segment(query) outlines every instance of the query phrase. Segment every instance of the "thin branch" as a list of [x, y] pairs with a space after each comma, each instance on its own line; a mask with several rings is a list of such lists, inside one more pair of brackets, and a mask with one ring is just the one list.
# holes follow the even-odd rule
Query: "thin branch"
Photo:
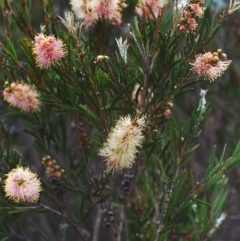
[[29, 35], [33, 37], [33, 31], [31, 21], [31, 17], [30, 17], [28, 8], [26, 0], [21, 0], [21, 4], [25, 13], [25, 15], [27, 19], [26, 18], [27, 22], [27, 27]]
[[99, 204], [97, 207], [97, 211], [94, 227], [93, 232], [93, 236], [92, 241], [98, 241], [99, 230], [102, 218], [102, 216], [103, 212], [101, 207]]
[[165, 199], [163, 203], [163, 209], [161, 213], [160, 218], [158, 225], [159, 225], [158, 228], [156, 237], [155, 241], [157, 241], [159, 238], [162, 231], [164, 227], [164, 220], [165, 220], [168, 208], [170, 199], [171, 197], [174, 186], [175, 183], [178, 176], [180, 167], [179, 165], [180, 161], [178, 163], [174, 177], [172, 179], [170, 186], [167, 190], [167, 194]]
[[7, 0], [4, 1], [6, 7], [8, 11], [12, 13], [12, 15], [21, 31], [28, 37], [31, 39], [31, 37], [26, 29], [21, 22], [17, 15], [13, 10], [9, 4]]
[[11, 235], [18, 238], [19, 239], [26, 241], [32, 241], [30, 240], [26, 237], [16, 233], [15, 232], [12, 228], [11, 230]]
[[9, 15], [9, 11], [4, 7], [2, 7], [2, 11], [5, 22], [6, 30], [6, 38], [9, 38], [10, 36], [10, 30]]
[[159, 34], [161, 26], [163, 20], [163, 16], [165, 8], [165, 4], [160, 10], [158, 16], [157, 26], [156, 26], [154, 35], [153, 39], [153, 43], [151, 44], [150, 53], [151, 58], [154, 59], [155, 53], [156, 55], [155, 47], [159, 38], [160, 34]]
[[50, 207], [43, 204], [40, 204], [36, 206], [24, 207], [0, 207], [0, 210], [21, 210], [30, 211], [32, 210], [41, 208], [42, 209], [53, 213], [64, 218], [65, 219], [69, 222], [78, 234], [82, 241], [88, 241], [82, 234], [78, 228], [76, 223], [71, 220], [68, 216]]
[[38, 227], [31, 219], [30, 222], [34, 227], [41, 235], [44, 239], [44, 240], [48, 241], [52, 241], [49, 239], [48, 239], [42, 230], [38, 228]]
[[118, 232], [117, 240], [115, 241], [121, 241], [121, 235], [123, 227], [124, 220], [125, 214], [124, 216], [125, 208], [126, 207], [122, 206], [119, 217], [119, 221]]
[[60, 211], [59, 213], [58, 211], [53, 209], [48, 206], [41, 204], [40, 203], [40, 207], [42, 207], [42, 208], [58, 215], [66, 219], [73, 227], [78, 234], [80, 238], [84, 241], [88, 241], [87, 240], [83, 235], [78, 228], [76, 223], [72, 221], [69, 217], [64, 214], [63, 215]]

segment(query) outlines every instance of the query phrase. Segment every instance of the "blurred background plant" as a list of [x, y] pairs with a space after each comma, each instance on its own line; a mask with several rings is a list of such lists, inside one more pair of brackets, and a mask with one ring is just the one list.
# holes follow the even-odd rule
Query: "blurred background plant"
[[0, 54], [2, 97], [0, 123], [1, 147], [0, 234], [1, 240], [150, 240], [238, 240], [239, 234], [232, 222], [239, 219], [238, 197], [239, 171], [236, 167], [240, 160], [239, 128], [236, 121], [238, 117], [238, 85], [239, 37], [237, 12], [240, 5], [239, 1], [222, 2], [198, 0], [182, 1], [100, 1], [93, 0], [51, 1], [39, 0], [35, 2], [24, 0], [17, 2], [6, 0], [1, 2], [1, 49]]

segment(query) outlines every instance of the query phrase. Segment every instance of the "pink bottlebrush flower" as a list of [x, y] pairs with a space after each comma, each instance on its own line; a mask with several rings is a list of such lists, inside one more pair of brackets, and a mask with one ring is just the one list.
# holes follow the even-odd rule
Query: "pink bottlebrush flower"
[[203, 58], [199, 58], [199, 62], [208, 63], [212, 61], [214, 56], [213, 55], [211, 52], [207, 52], [203, 54], [202, 57]]
[[190, 20], [189, 18], [187, 22], [189, 26], [188, 27], [191, 31], [195, 31], [198, 25], [195, 19], [194, 18], [190, 18]]
[[189, 63], [193, 66], [191, 70], [196, 73], [201, 77], [204, 77], [211, 82], [222, 75], [229, 66], [232, 61], [230, 60], [221, 59], [221, 56], [225, 56], [226, 55], [222, 53], [220, 49], [219, 53], [214, 52], [216, 53], [206, 52], [208, 53], [198, 55], [193, 63]]
[[77, 17], [78, 18], [83, 20], [83, 24], [87, 27], [92, 27], [98, 20], [105, 19], [114, 24], [120, 24], [122, 20], [121, 21], [122, 16], [121, 11], [122, 13], [122, 9], [126, 7], [125, 0], [71, 0], [70, 2], [73, 11]]
[[204, 12], [204, 8], [202, 7], [198, 4], [191, 4], [190, 6], [196, 16], [200, 18], [203, 17]]
[[231, 60], [227, 60], [223, 61], [220, 60], [217, 64], [216, 66], [219, 70], [220, 73], [224, 72], [229, 66], [230, 65], [232, 61]]
[[192, 16], [190, 12], [188, 11], [184, 11], [184, 18], [186, 19], [190, 19]]
[[33, 52], [35, 56], [36, 61], [39, 67], [43, 69], [43, 68], [47, 68], [58, 61], [60, 59], [64, 57], [67, 53], [65, 50], [65, 46], [61, 40], [57, 39], [53, 36], [52, 35], [48, 36], [47, 36], [42, 33], [41, 33], [37, 35], [36, 34], [33, 44]]
[[6, 197], [7, 197], [17, 203], [21, 202], [32, 203], [36, 203], [39, 198], [39, 194], [42, 189], [41, 184], [36, 174], [32, 172], [29, 168], [26, 168], [18, 166], [18, 167], [12, 170], [6, 175], [7, 177], [5, 181], [4, 182], [4, 189]]
[[185, 26], [180, 26], [179, 29], [180, 32], [186, 34], [190, 33], [189, 32], [186, 28]]
[[190, 29], [191, 32], [194, 32], [197, 28], [198, 25], [196, 19], [199, 18], [203, 17], [204, 11], [205, 10], [204, 5], [204, 0], [191, 0], [189, 1], [185, 1], [186, 5], [184, 8], [184, 10], [180, 16], [181, 16], [178, 21], [178, 28], [181, 33], [183, 33], [188, 34]]
[[122, 13], [121, 15], [122, 9], [123, 7], [124, 9], [127, 5], [122, 1], [116, 0], [99, 0], [99, 4], [96, 6], [95, 10], [98, 14], [100, 19], [105, 19], [109, 21], [118, 25], [121, 23]]
[[133, 121], [129, 115], [126, 116], [121, 118], [117, 121], [115, 126], [111, 130], [106, 141], [103, 146], [100, 150], [100, 155], [106, 158], [107, 167], [107, 171], [119, 172], [126, 168], [130, 168], [133, 166], [138, 150], [137, 148], [141, 148], [144, 140], [144, 136], [142, 132], [145, 126], [145, 117], [139, 118], [135, 118]]
[[205, 69], [204, 75], [203, 76], [208, 80], [211, 82], [212, 82], [217, 78], [220, 76], [220, 69], [209, 64], [206, 64]]
[[[164, 5], [167, 2], [164, 0], [138, 0], [138, 2], [135, 9], [136, 14], [140, 16], [140, 17], [144, 17], [143, 16], [149, 19], [150, 20], [154, 20], [154, 18], [157, 18], [160, 12], [160, 10]], [[154, 16], [151, 15], [153, 14]]]
[[39, 110], [40, 102], [39, 97], [39, 93], [32, 86], [21, 83], [13, 82], [9, 87], [8, 83], [3, 92], [3, 96], [5, 101], [7, 101], [10, 105], [15, 107], [23, 111], [28, 112], [34, 112]]
[[87, 27], [89, 27], [93, 26], [98, 19], [98, 14], [95, 10], [95, 7], [98, 6], [99, 2], [99, 0], [71, 0], [70, 3], [72, 7], [72, 11], [73, 11], [77, 18], [83, 20], [83, 24]]

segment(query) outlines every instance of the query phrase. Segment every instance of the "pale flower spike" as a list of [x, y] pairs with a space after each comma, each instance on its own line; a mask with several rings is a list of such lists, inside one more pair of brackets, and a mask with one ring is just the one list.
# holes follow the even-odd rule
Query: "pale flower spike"
[[122, 117], [117, 121], [115, 126], [111, 130], [108, 136], [106, 141], [100, 151], [99, 155], [105, 157], [107, 167], [106, 171], [108, 172], [112, 171], [113, 172], [120, 172], [124, 169], [128, 169], [132, 167], [135, 161], [138, 152], [138, 148], [141, 148], [144, 140], [143, 130], [144, 130], [146, 124], [144, 116], [140, 118], [136, 117], [132, 120], [129, 114], [128, 116]]
[[200, 94], [200, 98], [201, 96], [199, 103], [198, 109], [196, 109], [201, 111], [201, 112], [205, 111], [207, 102], [205, 97], [208, 90], [205, 90], [201, 89]]
[[174, 5], [176, 6], [174, 7], [181, 11], [183, 11], [183, 10], [187, 5], [189, 2], [188, 0], [175, 0]]
[[222, 214], [216, 219], [214, 224], [212, 228], [210, 229], [208, 233], [208, 237], [211, 237], [216, 231], [220, 226], [225, 219], [226, 219], [227, 215], [227, 214], [223, 212], [224, 213], [220, 213]]
[[231, 14], [235, 11], [239, 9], [240, 7], [240, 1], [236, 0], [230, 0], [228, 13]]
[[127, 38], [123, 43], [122, 41], [122, 37], [118, 38], [120, 39], [115, 38], [115, 39], [117, 43], [118, 48], [121, 56], [123, 58], [125, 65], [127, 62], [127, 50], [129, 46], [127, 43]]
[[35, 203], [38, 201], [39, 197], [40, 191], [42, 191], [41, 184], [36, 174], [32, 172], [29, 168], [26, 168], [19, 166], [17, 168], [13, 169], [6, 175], [7, 177], [5, 181], [4, 182], [4, 189], [6, 197], [7, 197], [17, 203], [23, 202], [30, 203]]
[[81, 32], [82, 27], [83, 23], [78, 21], [79, 22], [75, 22], [75, 18], [73, 13], [69, 11], [67, 11], [66, 13], [65, 11], [64, 17], [65, 15], [65, 19], [64, 19], [59, 16], [58, 16], [61, 21], [63, 24], [67, 29], [72, 36], [76, 39], [78, 38]]

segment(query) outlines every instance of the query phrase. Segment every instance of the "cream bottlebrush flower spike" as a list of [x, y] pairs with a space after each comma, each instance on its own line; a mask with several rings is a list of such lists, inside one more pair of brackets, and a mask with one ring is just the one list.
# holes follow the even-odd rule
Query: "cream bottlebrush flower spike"
[[122, 117], [117, 121], [115, 126], [111, 130], [106, 141], [103, 146], [100, 150], [100, 156], [106, 157], [107, 172], [111, 171], [116, 172], [122, 171], [124, 168], [128, 169], [132, 167], [135, 161], [136, 155], [138, 152], [138, 148], [141, 148], [143, 143], [144, 139], [143, 131], [146, 124], [145, 117], [138, 118], [136, 117], [132, 120], [129, 114], [128, 116]]
[[38, 201], [39, 197], [40, 191], [42, 191], [41, 184], [36, 174], [32, 172], [29, 168], [26, 168], [19, 166], [17, 168], [13, 169], [6, 175], [7, 177], [5, 181], [4, 182], [4, 189], [6, 197], [7, 197], [17, 203], [22, 202], [30, 203], [34, 203]]

